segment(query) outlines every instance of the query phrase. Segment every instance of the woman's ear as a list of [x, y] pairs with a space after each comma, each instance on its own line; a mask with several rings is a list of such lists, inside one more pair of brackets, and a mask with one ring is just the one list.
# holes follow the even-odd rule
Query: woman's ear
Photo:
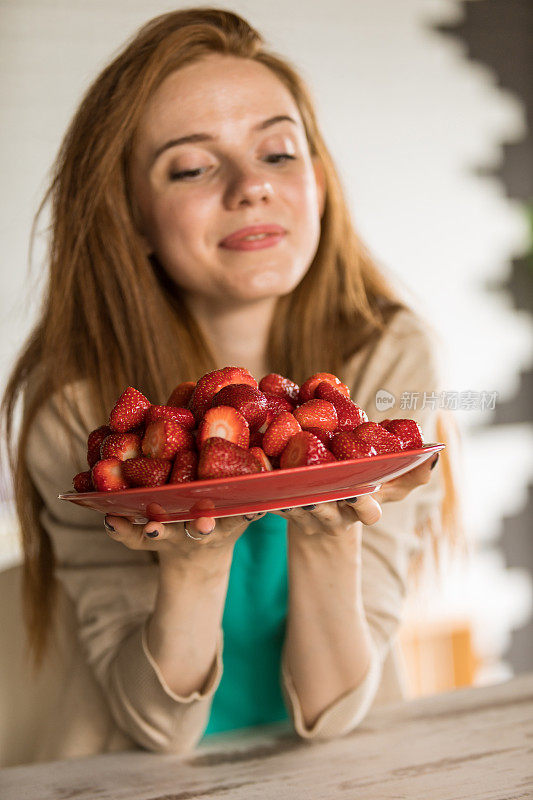
[[317, 189], [317, 193], [319, 204], [319, 208], [320, 218], [322, 218], [325, 209], [326, 191], [326, 178], [323, 164], [320, 158], [315, 155], [312, 159]]

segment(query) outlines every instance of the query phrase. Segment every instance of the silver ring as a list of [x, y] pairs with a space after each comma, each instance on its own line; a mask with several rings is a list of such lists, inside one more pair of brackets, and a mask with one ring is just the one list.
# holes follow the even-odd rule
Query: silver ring
[[196, 541], [200, 541], [202, 539], [191, 535], [187, 528], [186, 524], [184, 522], [184, 529], [187, 536], [192, 539]]

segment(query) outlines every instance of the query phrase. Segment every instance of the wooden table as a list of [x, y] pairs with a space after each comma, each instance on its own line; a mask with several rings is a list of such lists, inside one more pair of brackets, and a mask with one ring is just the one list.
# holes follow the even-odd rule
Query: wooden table
[[161, 755], [138, 751], [23, 767], [11, 767], [0, 772], [0, 797], [4, 800], [190, 800], [205, 798], [240, 800], [260, 798], [276, 800], [381, 800], [405, 798], [412, 800], [524, 800], [533, 798], [533, 672], [495, 686], [451, 692], [374, 710], [353, 733], [336, 740], [309, 743], [295, 737], [286, 723], [213, 736], [190, 756]]

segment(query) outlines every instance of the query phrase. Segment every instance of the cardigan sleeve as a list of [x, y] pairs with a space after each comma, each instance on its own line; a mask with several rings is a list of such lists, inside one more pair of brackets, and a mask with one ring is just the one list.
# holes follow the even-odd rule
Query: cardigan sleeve
[[[76, 415], [66, 414], [56, 395], [39, 410], [31, 426], [25, 454], [29, 474], [43, 502], [40, 520], [51, 541], [56, 561], [56, 576], [74, 603], [78, 625], [78, 634], [87, 659], [103, 692], [117, 726], [139, 746], [157, 752], [189, 752], [200, 739], [207, 723], [213, 696], [222, 677], [223, 632], [220, 628], [213, 664], [202, 689], [185, 696], [175, 695], [167, 685], [147, 646], [146, 625], [155, 603], [158, 567], [148, 552], [130, 550], [106, 535], [101, 513], [57, 499], [58, 493], [68, 491], [75, 473], [87, 469], [86, 444], [88, 433], [100, 423], [92, 419], [85, 400], [85, 423]], [[62, 393], [71, 404], [75, 397], [83, 404], [85, 396], [83, 383], [68, 385]]]
[[[422, 541], [415, 531], [428, 518], [436, 518], [443, 491], [439, 469], [433, 471], [430, 482], [415, 489], [401, 501], [383, 504], [381, 520], [372, 526], [363, 526], [362, 545], [362, 588], [363, 604], [372, 637], [371, 660], [367, 673], [359, 685], [336, 700], [308, 728], [304, 723], [301, 708], [283, 651], [281, 672], [283, 692], [296, 732], [304, 739], [324, 739], [343, 735], [354, 729], [363, 719], [371, 706], [380, 685], [383, 664], [400, 623], [403, 605], [407, 590], [408, 572], [411, 557], [422, 552]], [[370, 420], [379, 422], [387, 418], [413, 417], [421, 426], [424, 443], [436, 443], [436, 419], [438, 411], [438, 393], [442, 390], [443, 360], [440, 342], [427, 326], [411, 312], [401, 310], [395, 315], [386, 331], [372, 348], [358, 353], [347, 365], [342, 379], [350, 386], [352, 399], [366, 411]], [[376, 406], [376, 395], [382, 389], [394, 396], [394, 405], [381, 412]], [[416, 408], [408, 409], [403, 407], [410, 397], [416, 397]]]

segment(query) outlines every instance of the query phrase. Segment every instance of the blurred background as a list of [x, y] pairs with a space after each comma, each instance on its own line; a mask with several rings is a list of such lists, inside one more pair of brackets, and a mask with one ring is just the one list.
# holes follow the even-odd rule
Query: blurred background
[[[322, 130], [341, 175], [356, 227], [383, 269], [399, 280], [411, 303], [431, 320], [445, 344], [447, 387], [439, 402], [451, 408], [463, 435], [465, 524], [470, 546], [467, 556], [448, 554], [437, 574], [429, 569], [409, 597], [400, 639], [411, 697], [461, 686], [495, 682], [533, 668], [533, 537], [531, 532], [533, 456], [533, 323], [533, 72], [533, 4], [524, 0], [307, 0], [304, 15], [299, 0], [241, 1], [212, 4], [242, 13], [265, 37], [270, 47], [289, 57], [305, 77], [315, 99]], [[28, 267], [30, 230], [58, 145], [86, 87], [130, 34], [151, 17], [172, 9], [207, 4], [141, 0], [0, 0], [0, 101], [3, 119], [0, 131], [0, 223], [3, 257], [0, 263], [0, 388], [2, 392], [13, 361], [34, 320], [42, 287], [46, 217], [42, 220], [29, 272]], [[9, 501], [0, 505], [0, 569], [20, 561], [16, 519]]]

